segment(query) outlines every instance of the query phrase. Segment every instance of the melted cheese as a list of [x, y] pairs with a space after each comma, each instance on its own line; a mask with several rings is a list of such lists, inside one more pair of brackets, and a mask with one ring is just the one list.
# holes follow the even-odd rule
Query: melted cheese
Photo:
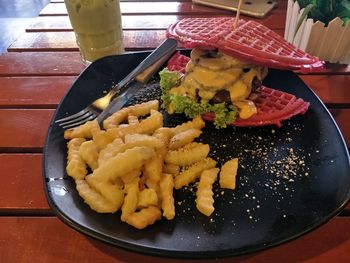
[[191, 53], [191, 59], [193, 63], [199, 66], [215, 71], [224, 70], [233, 67], [242, 68], [243, 66], [242, 62], [230, 56], [226, 55], [223, 53], [218, 53], [213, 57], [207, 57], [208, 50], [197, 49], [193, 49]]
[[229, 91], [231, 100], [233, 102], [239, 101], [244, 99], [248, 97], [250, 93], [251, 89], [241, 80], [239, 80], [234, 83], [228, 88], [226, 89]]
[[187, 91], [186, 93], [186, 89], [183, 85], [179, 85], [181, 86], [174, 87], [169, 90], [169, 93], [172, 94], [182, 95], [186, 95]]
[[253, 80], [255, 76], [256, 77], [260, 80], [264, 80], [263, 79], [266, 75], [267, 74], [265, 68], [261, 67], [254, 67], [256, 68], [251, 68], [248, 72], [243, 74], [242, 76], [242, 80], [248, 85], [252, 85], [251, 84]]
[[236, 102], [233, 104], [236, 105], [238, 107], [239, 111], [239, 117], [242, 119], [247, 119], [251, 117], [253, 115], [257, 113], [257, 109], [255, 105], [252, 101], [248, 100], [244, 100]]
[[192, 75], [193, 79], [199, 83], [201, 85], [205, 87], [209, 87], [215, 90], [219, 90], [237, 80], [241, 73], [241, 69], [233, 68], [221, 71], [214, 71], [201, 67], [196, 66], [190, 74], [188, 75]]
[[192, 74], [190, 74], [185, 77], [182, 85], [184, 85], [187, 91], [187, 95], [192, 98], [196, 98], [197, 96], [197, 90], [201, 89], [200, 85], [197, 83], [191, 75]]
[[206, 89], [202, 89], [200, 90], [199, 90], [198, 94], [202, 99], [201, 103], [202, 102], [206, 102], [212, 99], [215, 95], [215, 91]]
[[259, 75], [257, 71], [254, 69], [250, 69], [250, 71], [244, 74], [243, 74], [242, 78], [243, 82], [247, 85], [251, 85], [252, 82], [255, 76], [256, 78]]

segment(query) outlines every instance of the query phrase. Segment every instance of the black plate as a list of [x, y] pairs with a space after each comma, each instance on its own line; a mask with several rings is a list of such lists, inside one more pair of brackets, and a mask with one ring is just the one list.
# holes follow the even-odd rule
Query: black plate
[[[120, 221], [120, 212], [113, 214], [98, 214], [91, 210], [78, 195], [73, 180], [67, 177], [65, 170], [66, 158], [66, 143], [63, 137], [63, 131], [53, 122], [57, 119], [79, 111], [132, 70], [149, 53], [141, 52], [103, 58], [90, 65], [77, 79], [59, 106], [49, 129], [44, 152], [44, 176], [46, 193], [50, 206], [60, 219], [73, 228], [95, 238], [131, 250], [156, 255], [187, 258], [202, 258], [238, 255], [260, 250], [286, 242], [302, 235], [325, 223], [339, 212], [349, 200], [350, 170], [348, 151], [338, 127], [325, 107], [310, 89], [292, 72], [271, 69], [265, 83], [270, 87], [289, 92], [310, 102], [310, 108], [305, 115], [295, 117], [283, 123], [283, 127], [243, 128], [230, 127], [219, 131], [208, 122], [200, 139], [210, 144], [212, 156], [220, 164], [233, 157], [240, 157], [237, 186], [236, 191], [215, 189], [215, 211], [210, 218], [199, 213], [195, 207], [195, 188], [191, 187], [175, 192], [176, 204], [176, 218], [170, 221], [163, 219], [143, 230], [138, 230]], [[135, 101], [147, 100], [159, 96], [157, 80], [152, 84], [141, 89]], [[180, 116], [169, 117], [165, 114], [165, 126], [173, 126], [185, 120]]]

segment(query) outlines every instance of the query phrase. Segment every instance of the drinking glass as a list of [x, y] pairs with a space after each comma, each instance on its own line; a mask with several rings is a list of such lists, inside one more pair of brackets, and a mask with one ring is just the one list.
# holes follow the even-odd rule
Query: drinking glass
[[110, 55], [119, 54], [124, 52], [123, 41], [123, 35], [119, 0], [64, 0], [71, 24], [75, 33], [77, 44], [79, 48], [82, 60], [86, 65], [98, 59]]

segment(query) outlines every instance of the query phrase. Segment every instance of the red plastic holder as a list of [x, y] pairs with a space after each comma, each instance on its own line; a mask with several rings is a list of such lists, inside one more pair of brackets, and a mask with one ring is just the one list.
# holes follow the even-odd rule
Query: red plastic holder
[[322, 67], [323, 63], [319, 59], [304, 52], [288, 42], [284, 38], [265, 26], [255, 21], [248, 21], [241, 19], [235, 29], [233, 29], [234, 18], [230, 17], [213, 17], [211, 18], [185, 18], [170, 26], [167, 30], [167, 37], [174, 38], [187, 48], [191, 48], [202, 47], [208, 49], [218, 49], [223, 52], [247, 62], [266, 66], [271, 68], [286, 69], [294, 70], [306, 67], [308, 71]]

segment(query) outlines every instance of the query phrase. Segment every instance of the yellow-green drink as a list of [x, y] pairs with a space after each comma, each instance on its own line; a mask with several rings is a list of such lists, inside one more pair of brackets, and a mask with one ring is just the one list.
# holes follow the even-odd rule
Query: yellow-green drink
[[99, 58], [110, 55], [122, 53], [124, 50], [121, 17], [119, 0], [65, 0], [65, 4], [67, 9], [70, 21], [75, 33], [77, 42], [83, 61], [86, 63], [92, 62]]

